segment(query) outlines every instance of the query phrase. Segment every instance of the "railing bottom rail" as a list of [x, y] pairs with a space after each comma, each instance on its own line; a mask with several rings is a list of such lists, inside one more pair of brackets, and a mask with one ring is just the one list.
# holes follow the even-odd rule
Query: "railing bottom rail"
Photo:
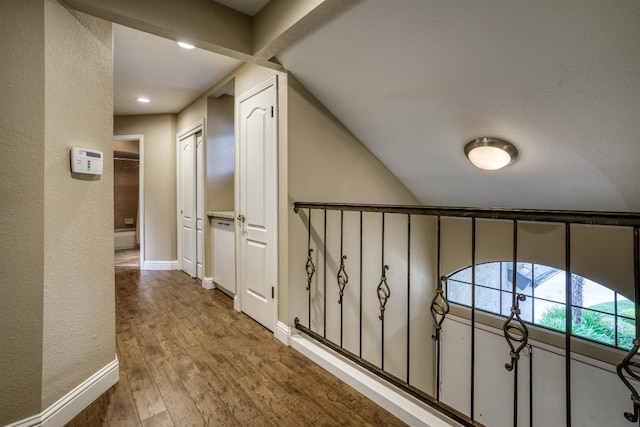
[[355, 354], [341, 347], [319, 334], [300, 324], [299, 319], [295, 318], [295, 328], [299, 331], [309, 336], [344, 357], [371, 372], [436, 410], [452, 420], [466, 427], [486, 427], [477, 421], [472, 421], [462, 413], [451, 407], [437, 400], [431, 396], [416, 388], [408, 384], [399, 378], [386, 372], [369, 362], [361, 358]]

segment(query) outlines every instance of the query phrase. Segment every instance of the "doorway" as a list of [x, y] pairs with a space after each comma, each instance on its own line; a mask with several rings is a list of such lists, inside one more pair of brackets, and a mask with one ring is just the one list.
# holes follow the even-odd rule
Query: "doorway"
[[144, 269], [144, 146], [143, 135], [114, 135], [113, 140], [114, 180], [114, 249], [116, 266]]

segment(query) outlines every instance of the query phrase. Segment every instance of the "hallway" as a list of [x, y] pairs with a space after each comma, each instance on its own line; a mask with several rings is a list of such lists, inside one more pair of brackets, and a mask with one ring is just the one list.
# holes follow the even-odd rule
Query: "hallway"
[[258, 426], [377, 425], [403, 425], [399, 420], [289, 347], [284, 346], [268, 331], [246, 316], [233, 310], [232, 300], [217, 290], [204, 290], [197, 281], [178, 271], [143, 271], [118, 267], [115, 271], [117, 348], [120, 367], [120, 382], [66, 426], [236, 426], [254, 425]]

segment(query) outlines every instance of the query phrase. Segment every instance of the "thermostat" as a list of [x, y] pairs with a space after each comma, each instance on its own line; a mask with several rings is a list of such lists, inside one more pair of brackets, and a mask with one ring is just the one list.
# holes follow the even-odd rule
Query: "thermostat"
[[101, 175], [103, 170], [103, 153], [99, 151], [85, 148], [73, 147], [71, 150], [71, 171], [75, 173]]

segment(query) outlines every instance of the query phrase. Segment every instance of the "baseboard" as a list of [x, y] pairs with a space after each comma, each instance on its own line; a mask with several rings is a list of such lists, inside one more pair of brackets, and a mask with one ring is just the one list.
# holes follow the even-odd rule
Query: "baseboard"
[[141, 269], [144, 270], [178, 270], [178, 260], [170, 261], [153, 261], [145, 260]]
[[276, 330], [275, 334], [276, 338], [286, 345], [291, 347], [291, 327], [279, 321], [278, 321], [276, 326]]
[[295, 334], [290, 337], [292, 347], [335, 376], [339, 378], [394, 415], [404, 422], [411, 426], [438, 427], [460, 426], [453, 421], [445, 418], [437, 412], [393, 386], [385, 382], [378, 377], [318, 343], [312, 339], [302, 334]]
[[9, 425], [8, 427], [59, 427], [63, 426], [67, 423], [115, 384], [119, 381], [119, 365], [117, 357], [116, 358], [41, 413], [31, 417]]
[[234, 308], [237, 312], [241, 312], [241, 306], [240, 301], [237, 294], [233, 297], [234, 304]]
[[216, 287], [215, 282], [214, 284], [213, 278], [209, 277], [204, 277], [202, 281], [202, 286], [203, 288], [208, 290], [215, 289]]

